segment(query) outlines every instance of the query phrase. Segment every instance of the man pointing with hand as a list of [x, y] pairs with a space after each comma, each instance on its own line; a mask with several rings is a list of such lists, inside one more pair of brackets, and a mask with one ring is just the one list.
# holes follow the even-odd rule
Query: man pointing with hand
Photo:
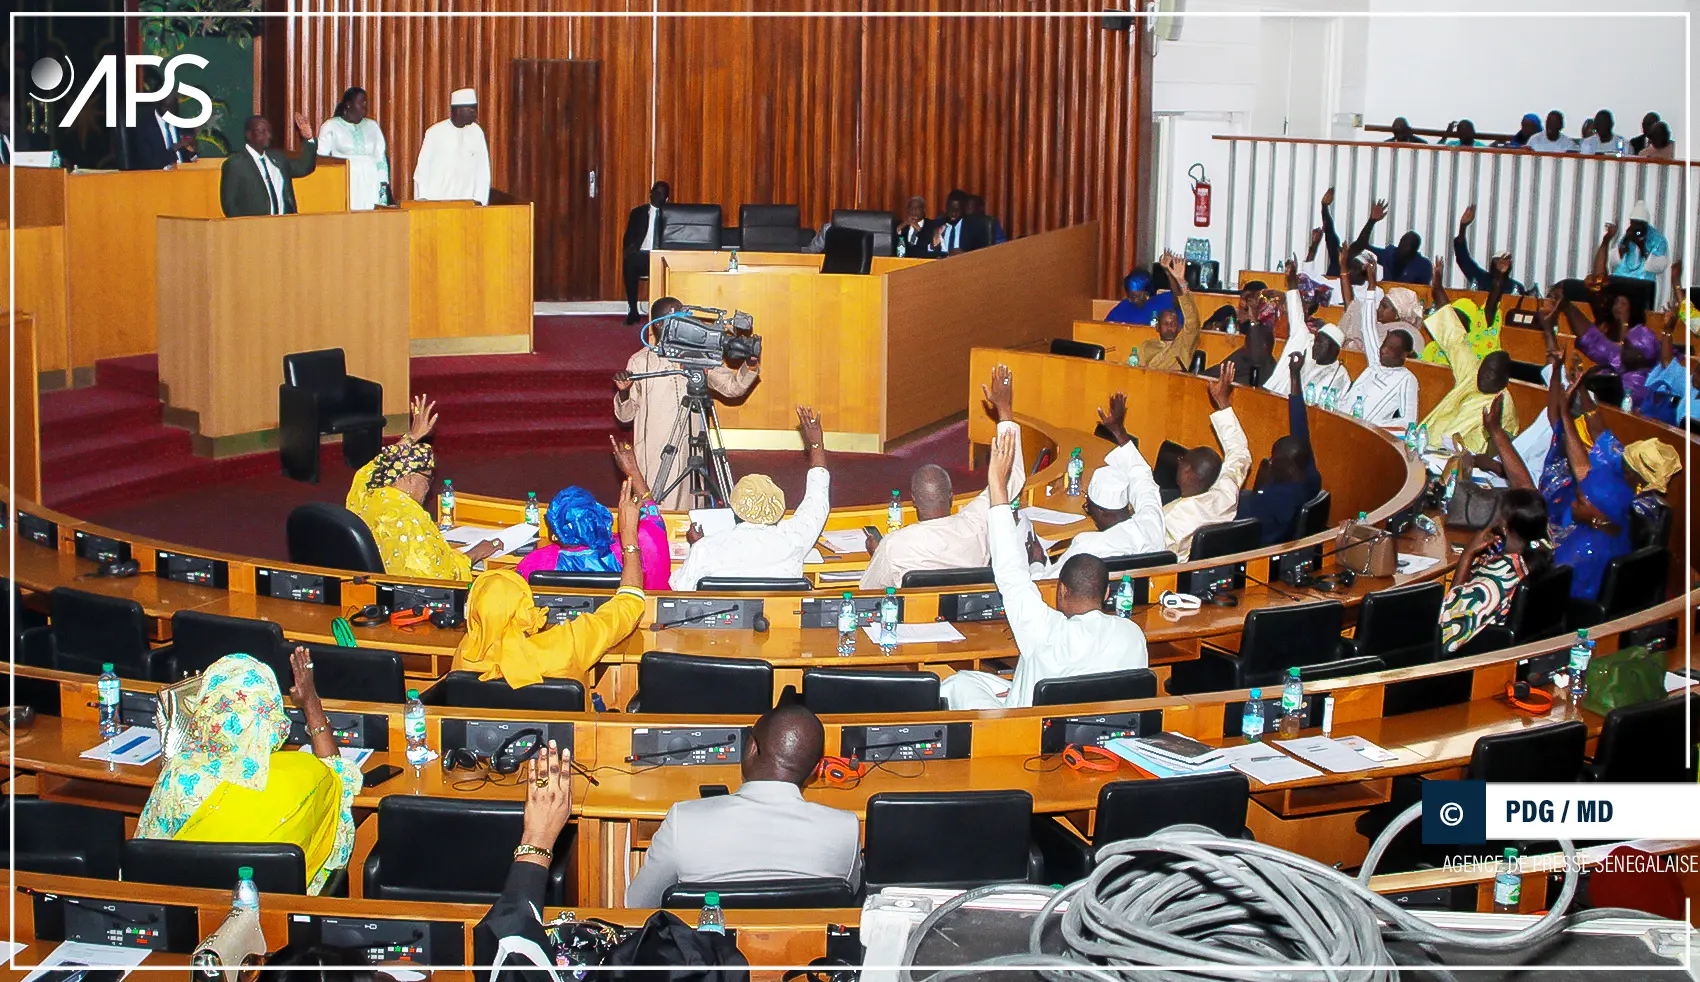
[[221, 168], [220, 193], [222, 210], [226, 217], [237, 217], [294, 214], [298, 212], [292, 179], [310, 175], [315, 169], [317, 155], [313, 130], [303, 114], [297, 113], [292, 117], [295, 127], [303, 142], [301, 153], [292, 159], [273, 146], [273, 131], [270, 122], [262, 116], [249, 116], [244, 129], [245, 143], [243, 149], [228, 156]]

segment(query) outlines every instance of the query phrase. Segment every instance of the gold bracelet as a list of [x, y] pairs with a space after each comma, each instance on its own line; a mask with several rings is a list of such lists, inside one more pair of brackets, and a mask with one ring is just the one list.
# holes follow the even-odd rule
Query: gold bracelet
[[330, 728], [328, 722], [315, 727], [307, 728], [306, 733], [310, 738], [317, 735], [324, 733]]
[[541, 857], [546, 864], [552, 862], [553, 854], [551, 849], [521, 843], [514, 851], [513, 856], [516, 861], [524, 856], [533, 855]]
[[639, 552], [641, 547], [637, 545], [626, 545], [622, 547], [625, 554], [635, 554]]

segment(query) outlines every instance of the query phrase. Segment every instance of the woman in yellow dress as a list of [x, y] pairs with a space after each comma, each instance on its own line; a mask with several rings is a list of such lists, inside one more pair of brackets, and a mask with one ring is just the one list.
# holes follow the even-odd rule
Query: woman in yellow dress
[[165, 763], [140, 816], [136, 838], [215, 842], [286, 843], [301, 847], [306, 857], [307, 893], [318, 894], [332, 871], [347, 867], [356, 833], [350, 807], [363, 782], [359, 768], [339, 756], [313, 682], [312, 665], [306, 648], [296, 647], [291, 659], [295, 680], [290, 696], [304, 715], [313, 754], [280, 751], [291, 727], [272, 668], [242, 653], [225, 656], [206, 669], [200, 691], [187, 710], [181, 746]]
[[494, 554], [501, 544], [493, 540], [483, 542], [464, 553], [448, 542], [423, 506], [429, 492], [435, 464], [434, 449], [423, 441], [436, 423], [434, 404], [421, 394], [412, 401], [410, 430], [399, 442], [387, 446], [355, 474], [345, 506], [363, 519], [373, 534], [387, 573], [425, 578], [471, 580], [473, 564]]

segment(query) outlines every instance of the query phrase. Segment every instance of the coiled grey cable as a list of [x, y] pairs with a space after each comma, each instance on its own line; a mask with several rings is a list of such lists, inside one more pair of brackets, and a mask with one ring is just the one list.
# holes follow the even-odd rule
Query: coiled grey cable
[[[1437, 927], [1368, 889], [1369, 878], [1396, 835], [1421, 815], [1420, 802], [1398, 815], [1374, 841], [1357, 878], [1275, 846], [1228, 838], [1202, 826], [1176, 825], [1147, 837], [1104, 845], [1090, 876], [1060, 889], [1023, 884], [989, 886], [968, 891], [940, 905], [911, 933], [903, 961], [902, 982], [912, 982], [911, 967], [926, 935], [952, 912], [985, 896], [1027, 893], [1048, 898], [1033, 921], [1026, 951], [951, 968], [928, 976], [928, 982], [941, 982], [991, 966], [1029, 966], [1051, 979], [1126, 982], [1135, 967], [1140, 982], [1195, 982], [1202, 979], [1244, 980], [1280, 971], [1283, 979], [1335, 982], [1389, 982], [1397, 977], [1389, 941], [1448, 944], [1498, 952], [1528, 949], [1558, 937], [1568, 925], [1604, 917], [1646, 917], [1636, 911], [1602, 910], [1565, 914], [1579, 887], [1574, 844], [1559, 840], [1567, 861], [1563, 888], [1547, 914], [1533, 924], [1506, 932], [1460, 931]], [[1065, 902], [1060, 922], [1063, 951], [1045, 952], [1041, 943], [1047, 926]], [[1450, 979], [1444, 971], [1425, 964], [1422, 970]]]

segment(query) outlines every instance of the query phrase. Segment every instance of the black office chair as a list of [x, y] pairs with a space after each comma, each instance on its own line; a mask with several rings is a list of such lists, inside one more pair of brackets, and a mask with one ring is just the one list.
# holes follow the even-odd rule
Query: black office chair
[[1630, 519], [1631, 543], [1636, 550], [1651, 547], [1668, 548], [1672, 521], [1672, 511], [1667, 503], [1660, 501], [1654, 503], [1645, 513], [1639, 509], [1632, 510]]
[[[524, 802], [389, 794], [381, 799], [378, 811], [378, 838], [363, 868], [363, 896], [373, 899], [489, 905], [500, 896], [523, 828]], [[555, 844], [549, 874], [548, 904], [563, 903], [566, 872], [571, 860], [574, 825], [568, 824]]]
[[317, 484], [320, 476], [320, 442], [322, 434], [340, 434], [342, 439], [344, 458], [350, 467], [358, 469], [370, 461], [379, 451], [385, 422], [381, 384], [347, 374], [344, 349], [335, 348], [288, 354], [283, 359], [284, 381], [279, 387], [279, 452], [283, 473], [292, 479]]
[[1325, 489], [1301, 506], [1297, 524], [1297, 539], [1319, 534], [1328, 530], [1330, 526], [1331, 496], [1329, 491]]
[[281, 627], [278, 623], [184, 610], [179, 610], [172, 615], [172, 642], [157, 652], [164, 658], [168, 677], [174, 679], [202, 672], [221, 657], [237, 653], [246, 654], [270, 666], [282, 687], [292, 677], [287, 657], [293, 646], [286, 647]]
[[546, 678], [536, 683], [513, 689], [505, 679], [481, 681], [476, 671], [455, 671], [448, 673], [434, 685], [420, 695], [421, 702], [427, 705], [463, 708], [579, 713], [585, 710], [586, 696], [582, 683], [576, 679]]
[[[12, 809], [0, 809], [0, 852], [6, 853], [6, 865], [19, 870], [47, 874], [113, 880], [118, 878], [121, 865], [120, 848], [125, 839], [125, 816], [119, 811], [63, 802], [49, 801], [30, 795], [18, 795]], [[15, 821], [15, 852], [11, 850], [14, 815]]]
[[1542, 374], [1543, 366], [1531, 363], [1513, 360], [1510, 363], [1510, 378], [1515, 381], [1520, 381], [1540, 386], [1544, 388], [1547, 384]]
[[695, 592], [755, 593], [810, 592], [814, 586], [805, 578], [716, 576], [700, 578]]
[[1140, 570], [1177, 564], [1178, 560], [1174, 552], [1165, 550], [1161, 551], [1105, 558], [1105, 565], [1113, 580], [1120, 574]]
[[1207, 363], [1206, 357], [1204, 351], [1195, 351], [1188, 367], [1188, 371], [1193, 374], [1203, 375], [1206, 371]]
[[895, 239], [896, 217], [893, 212], [885, 211], [853, 209], [833, 209], [830, 220], [832, 226], [868, 232], [873, 235], [872, 252], [874, 256], [895, 256]]
[[1088, 841], [1059, 816], [1039, 815], [1033, 821], [1033, 838], [1044, 859], [1046, 881], [1066, 883], [1085, 877], [1094, 869], [1097, 850], [1109, 843], [1145, 837], [1176, 824], [1202, 825], [1230, 838], [1253, 839], [1245, 824], [1249, 802], [1249, 781], [1242, 773], [1230, 771], [1178, 776], [1155, 780], [1114, 781], [1100, 787], [1092, 837]]
[[963, 216], [958, 251], [967, 252], [993, 246], [994, 231], [991, 216], [980, 214]]
[[1545, 573], [1519, 585], [1506, 622], [1516, 644], [1521, 644], [1559, 636], [1567, 632], [1566, 615], [1572, 585], [1573, 571], [1569, 566], [1558, 565], [1549, 567]]
[[657, 218], [657, 231], [655, 248], [665, 250], [715, 251], [720, 249], [722, 240], [722, 214], [720, 206], [704, 204], [680, 204], [668, 203], [660, 208]]
[[900, 582], [903, 589], [992, 585], [995, 581], [991, 568], [986, 566], [907, 571]]
[[534, 587], [547, 587], [581, 589], [618, 589], [621, 584], [621, 572], [604, 572], [545, 570], [535, 570], [527, 575], [527, 582]]
[[993, 790], [985, 791], [878, 793], [867, 799], [864, 841], [864, 889], [870, 895], [887, 886], [921, 886], [963, 890], [992, 883], [1032, 882], [1040, 864], [1029, 844], [1033, 797], [1024, 790]]
[[[149, 645], [148, 620], [141, 605], [134, 600], [97, 594], [66, 587], [55, 587], [48, 595], [51, 624], [25, 631], [21, 647], [40, 650], [46, 654], [46, 666], [61, 671], [99, 676], [103, 663], [111, 662], [121, 679], [166, 681], [164, 662]], [[27, 665], [42, 659], [34, 653], [24, 660]]]
[[699, 909], [705, 905], [707, 893], [716, 892], [722, 909], [809, 909], [858, 907], [856, 892], [846, 881], [834, 879], [800, 878], [740, 881], [718, 884], [680, 883], [668, 888], [663, 895], [661, 907], [672, 909]]
[[874, 233], [835, 225], [826, 230], [824, 241], [824, 255], [821, 273], [828, 274], [866, 275], [870, 273], [874, 247]]
[[1261, 544], [1261, 519], [1251, 518], [1203, 526], [1195, 533], [1188, 561], [1197, 561], [1256, 550]]
[[[121, 844], [124, 881], [186, 887], [230, 889], [237, 882], [239, 867], [252, 867], [254, 881], [260, 892], [305, 895], [308, 886], [305, 856], [300, 845], [279, 843], [239, 843], [160, 839], [128, 839]], [[346, 870], [331, 873], [342, 886], [341, 893], [346, 894]]]
[[1157, 695], [1156, 674], [1148, 669], [1123, 670], [1044, 679], [1035, 684], [1032, 705], [1038, 706], [1069, 705], [1151, 698]]
[[1159, 488], [1170, 489], [1178, 488], [1178, 467], [1181, 460], [1190, 449], [1181, 444], [1165, 439], [1159, 447], [1152, 469], [1154, 481]]
[[1664, 548], [1647, 547], [1613, 559], [1606, 567], [1596, 602], [1574, 599], [1570, 602], [1568, 628], [1588, 627], [1653, 607], [1665, 600], [1668, 592], [1670, 555]]
[[[313, 677], [318, 694], [325, 699], [399, 704], [405, 702], [407, 687], [401, 654], [390, 650], [319, 643], [302, 643], [308, 650], [313, 666]], [[286, 677], [278, 677], [278, 684], [286, 691], [293, 686], [293, 671]]]
[[753, 659], [719, 658], [649, 650], [640, 659], [637, 694], [627, 710], [634, 712], [691, 715], [715, 714], [736, 715], [761, 715], [773, 706], [773, 668], [768, 662]]
[[[1680, 694], [1613, 710], [1606, 714], [1592, 761], [1583, 768], [1583, 780], [1608, 783], [1695, 782], [1695, 767], [1684, 761], [1690, 710], [1685, 698]], [[1700, 728], [1700, 718], [1692, 722]]]
[[1366, 594], [1360, 606], [1355, 636], [1344, 641], [1345, 648], [1353, 654], [1379, 657], [1389, 668], [1403, 668], [1431, 663], [1439, 655], [1441, 642], [1440, 611], [1445, 595], [1444, 585], [1438, 581], [1403, 585]]
[[802, 674], [801, 703], [817, 715], [933, 712], [940, 708], [940, 679], [936, 673], [921, 671], [870, 671], [850, 669], [808, 668]]
[[1199, 659], [1174, 664], [1166, 688], [1170, 695], [1180, 695], [1245, 688], [1253, 684], [1250, 679], [1270, 676], [1283, 677], [1288, 669], [1333, 662], [1342, 656], [1341, 631], [1345, 607], [1337, 601], [1252, 609], [1246, 616], [1239, 650], [1236, 654], [1208, 645], [1202, 647]]
[[359, 572], [381, 573], [385, 571], [380, 552], [370, 529], [360, 517], [348, 509], [324, 502], [312, 502], [295, 507], [288, 516], [286, 530], [290, 563]]
[[796, 205], [771, 204], [757, 205], [745, 205], [739, 208], [739, 228], [742, 250], [793, 253], [799, 251], [803, 243], [800, 239], [800, 208]]
[[1049, 354], [1082, 358], [1098, 361], [1103, 361], [1105, 357], [1105, 349], [1103, 345], [1078, 341], [1062, 338], [1053, 338], [1050, 344]]

